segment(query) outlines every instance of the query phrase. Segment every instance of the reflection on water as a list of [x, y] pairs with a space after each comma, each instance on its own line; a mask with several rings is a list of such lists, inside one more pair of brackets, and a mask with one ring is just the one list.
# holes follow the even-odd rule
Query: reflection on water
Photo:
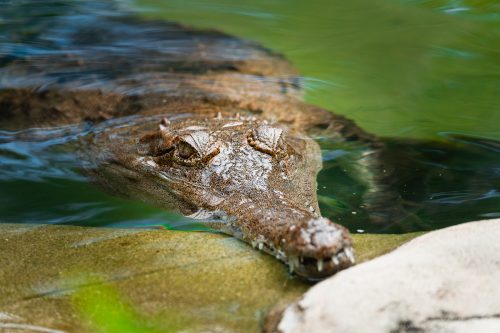
[[364, 128], [380, 135], [401, 135], [406, 137], [435, 138], [442, 131], [462, 132], [500, 138], [500, 24], [500, 9], [497, 1], [449, 0], [319, 0], [313, 1], [291, 0], [210, 0], [183, 1], [135, 0], [149, 16], [178, 20], [197, 26], [215, 28], [258, 41], [285, 54], [307, 79], [307, 97], [309, 101], [353, 118]]
[[[398, 225], [384, 227], [366, 223], [367, 217], [363, 207], [362, 196], [365, 190], [356, 180], [349, 177], [342, 162], [353, 158], [351, 152], [332, 150], [333, 147], [326, 142], [320, 142], [324, 148], [324, 169], [320, 173], [318, 180], [319, 186], [318, 193], [322, 212], [333, 219], [350, 226], [351, 230], [358, 230], [364, 232], [405, 232], [419, 230], [430, 230], [476, 219], [500, 217], [499, 205], [500, 201], [500, 165], [499, 142], [460, 134], [445, 133], [447, 140], [443, 143], [432, 141], [396, 139], [387, 139], [388, 151], [383, 158], [391, 163], [392, 182], [391, 187], [397, 190], [401, 197], [403, 206], [407, 212], [415, 215], [416, 219], [408, 219]], [[394, 204], [387, 201], [387, 205]]]
[[[401, 194], [407, 209], [418, 217], [414, 222], [390, 228], [381, 228], [368, 223], [361, 198], [365, 188], [345, 172], [344, 165], [356, 153], [320, 138], [325, 166], [319, 177], [319, 198], [323, 214], [346, 225], [353, 231], [378, 232], [401, 232], [433, 229], [468, 220], [500, 216], [500, 146], [493, 139], [500, 139], [500, 10], [494, 1], [366, 1], [246, 1], [168, 1], [139, 0], [138, 4], [145, 14], [223, 30], [261, 42], [289, 57], [305, 76], [307, 99], [312, 102], [354, 118], [366, 128], [382, 136], [406, 138], [388, 140], [394, 154], [386, 157], [395, 162], [397, 174], [395, 186]], [[204, 229], [186, 218], [141, 204], [112, 197], [91, 186], [79, 172], [74, 147], [78, 139], [96, 129], [83, 124], [48, 130], [0, 131], [0, 222], [31, 223], [63, 223], [98, 226], [164, 226], [182, 229]], [[163, 48], [177, 53], [180, 60], [190, 52], [174, 41], [166, 42], [152, 32], [139, 44], [128, 44], [127, 37], [118, 45], [67, 45], [70, 28], [92, 26], [92, 17], [101, 13], [114, 14], [105, 3], [52, 1], [33, 7], [21, 1], [12, 1], [0, 8], [0, 67], [25, 58], [40, 57], [40, 67], [32, 68], [33, 75], [20, 77], [2, 71], [0, 85], [19, 86], [49, 82], [53, 85], [75, 83], [73, 73], [65, 72], [64, 62], [70, 63], [75, 60], [58, 49], [74, 47], [75, 52], [84, 52], [92, 65], [87, 72], [79, 71], [78, 87], [110, 87], [116, 83], [110, 73], [116, 73], [117, 67], [127, 74], [142, 75], [133, 70], [138, 53]], [[111, 46], [126, 51], [112, 63], [100, 61]], [[40, 38], [40, 34], [50, 28], [54, 15], [62, 29], [48, 38]], [[409, 142], [410, 138], [437, 139], [441, 144], [430, 145], [424, 141]], [[122, 34], [119, 23], [110, 22], [109, 33]], [[245, 57], [243, 53], [227, 52], [226, 57]], [[119, 85], [142, 89], [129, 80]], [[173, 89], [175, 82], [164, 82], [163, 89]]]

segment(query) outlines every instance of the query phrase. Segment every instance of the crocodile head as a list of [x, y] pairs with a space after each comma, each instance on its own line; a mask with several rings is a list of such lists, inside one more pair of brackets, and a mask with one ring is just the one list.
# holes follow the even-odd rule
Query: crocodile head
[[[222, 117], [219, 113], [218, 117], [176, 117], [156, 123], [154, 130], [140, 135], [129, 143], [121, 143], [117, 145], [119, 152], [114, 154], [114, 163], [126, 168], [128, 173], [133, 173], [135, 187], [139, 187], [143, 200], [145, 191], [158, 204], [180, 209], [183, 214], [207, 221], [217, 228], [242, 240], [288, 264], [291, 270], [300, 276], [310, 279], [320, 279], [354, 263], [350, 237], [347, 229], [320, 216], [316, 194], [316, 176], [321, 166], [321, 158], [318, 144], [310, 138], [286, 126], [257, 119], [253, 117], [229, 116]], [[134, 137], [134, 133], [127, 131], [128, 135]]]

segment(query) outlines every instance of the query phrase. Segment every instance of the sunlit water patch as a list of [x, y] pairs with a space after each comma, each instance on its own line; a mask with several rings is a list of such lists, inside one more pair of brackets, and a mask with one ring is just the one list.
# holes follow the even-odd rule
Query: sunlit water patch
[[308, 101], [353, 118], [364, 128], [381, 135], [427, 138], [437, 138], [442, 131], [451, 131], [469, 134], [483, 134], [500, 138], [500, 8], [497, 1], [447, 0], [324, 0], [312, 1], [290, 0], [244, 0], [182, 1], [135, 0], [144, 15], [179, 21], [199, 27], [216, 28], [246, 38], [259, 41], [268, 47], [281, 52], [295, 65], [306, 78], [306, 97]]

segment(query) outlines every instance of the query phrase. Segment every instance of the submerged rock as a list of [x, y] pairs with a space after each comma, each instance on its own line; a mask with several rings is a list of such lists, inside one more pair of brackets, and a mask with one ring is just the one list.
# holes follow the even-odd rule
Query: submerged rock
[[[277, 303], [289, 303], [301, 295], [310, 285], [290, 275], [279, 262], [230, 237], [211, 233], [156, 230], [89, 228], [69, 226], [44, 226], [0, 224], [0, 327], [22, 330], [35, 327], [51, 332], [84, 332], [95, 331], [94, 324], [85, 310], [93, 306], [111, 321], [116, 320], [116, 312], [123, 308], [131, 308], [146, 325], [135, 331], [144, 332], [150, 326], [158, 327], [159, 333], [178, 326], [188, 332], [257, 332], [264, 314]], [[354, 236], [358, 258], [365, 260], [385, 252], [415, 235], [366, 235]], [[123, 297], [123, 302], [108, 305], [102, 310], [102, 297], [95, 297], [103, 290], [113, 290]]]
[[308, 332], [467, 332], [500, 332], [500, 289], [498, 285], [500, 278], [500, 219], [464, 224], [432, 232], [413, 240], [391, 253], [342, 272], [312, 288], [297, 302], [286, 309], [276, 330], [283, 333]]

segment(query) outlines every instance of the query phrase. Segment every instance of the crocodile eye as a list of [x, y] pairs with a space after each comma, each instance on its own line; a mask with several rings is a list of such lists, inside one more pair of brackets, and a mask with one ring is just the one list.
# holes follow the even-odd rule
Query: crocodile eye
[[219, 153], [219, 149], [216, 143], [213, 142], [209, 134], [204, 131], [197, 131], [178, 137], [174, 157], [178, 163], [186, 165], [193, 165], [200, 162], [206, 162]]
[[194, 156], [197, 152], [195, 148], [193, 147], [188, 143], [184, 141], [181, 141], [177, 146], [177, 152], [179, 156], [180, 157], [184, 159], [188, 159]]
[[283, 144], [282, 133], [283, 135], [283, 130], [279, 128], [261, 125], [250, 133], [247, 138], [249, 145], [257, 150], [272, 156], [277, 156], [285, 152], [282, 148]]

